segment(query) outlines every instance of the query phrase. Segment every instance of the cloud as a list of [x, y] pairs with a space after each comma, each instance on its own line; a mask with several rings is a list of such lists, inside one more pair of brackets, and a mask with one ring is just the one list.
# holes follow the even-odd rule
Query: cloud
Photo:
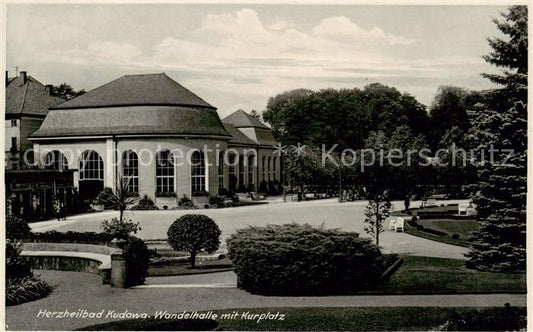
[[[298, 28], [290, 22], [279, 20], [265, 24], [255, 10], [245, 8], [237, 11], [206, 15], [195, 29], [178, 31], [174, 34], [157, 38], [150, 47], [137, 47], [134, 42], [120, 42], [109, 40], [95, 41], [69, 49], [60, 48], [38, 54], [42, 61], [58, 59], [63, 63], [71, 63], [82, 66], [109, 65], [135, 72], [158, 71], [174, 72], [187, 79], [185, 84], [200, 88], [200, 92], [221, 98], [238, 94], [246, 101], [261, 99], [261, 104], [265, 104], [268, 97], [285, 90], [297, 88], [316, 88], [337, 87], [369, 83], [367, 79], [384, 83], [422, 78], [433, 79], [455, 75], [462, 77], [470, 73], [469, 69], [482, 61], [478, 58], [460, 56], [436, 58], [418, 56], [417, 52], [425, 48], [423, 40], [391, 33], [379, 27], [364, 28], [345, 16], [325, 17], [312, 27], [307, 29]], [[249, 107], [261, 109], [257, 104]]]
[[385, 43], [391, 45], [409, 45], [419, 41], [416, 39], [403, 37], [392, 34], [386, 33], [381, 29], [377, 27], [367, 30], [360, 27], [345, 16], [338, 16], [323, 19], [318, 26], [313, 29], [313, 34], [322, 38], [347, 42], [364, 43], [362, 44]]

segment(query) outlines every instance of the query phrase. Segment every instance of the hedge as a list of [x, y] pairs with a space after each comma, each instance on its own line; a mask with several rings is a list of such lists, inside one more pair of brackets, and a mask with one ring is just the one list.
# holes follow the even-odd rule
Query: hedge
[[227, 240], [229, 256], [233, 262], [235, 272], [238, 277], [238, 286], [252, 293], [271, 295], [305, 295], [348, 294], [372, 288], [378, 283], [385, 268], [385, 259], [377, 246], [368, 239], [359, 238], [358, 233], [344, 232], [333, 229], [315, 228], [309, 225], [287, 224], [285, 225], [269, 225], [265, 227], [251, 227], [239, 230]]
[[28, 240], [32, 242], [66, 243], [100, 244], [107, 244], [113, 240], [113, 235], [109, 234], [93, 232], [81, 232], [69, 231], [65, 232], [51, 231], [36, 233], [32, 233], [24, 240]]
[[31, 229], [28, 225], [27, 222], [22, 219], [12, 215], [8, 215], [6, 219], [6, 239], [24, 239], [28, 238], [31, 234]]

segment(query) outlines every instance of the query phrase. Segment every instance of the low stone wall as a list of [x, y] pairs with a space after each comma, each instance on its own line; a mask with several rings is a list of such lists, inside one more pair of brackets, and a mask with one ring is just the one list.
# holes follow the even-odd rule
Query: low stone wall
[[85, 244], [73, 243], [42, 243], [37, 242], [33, 243], [23, 243], [23, 251], [58, 251], [81, 252], [94, 253], [96, 254], [111, 255], [113, 252], [120, 251], [120, 249], [102, 245]]
[[102, 275], [103, 284], [111, 284], [112, 287], [117, 287], [124, 288], [125, 284], [126, 268], [121, 250], [116, 248], [98, 245], [70, 243], [24, 243], [21, 256], [25, 257], [31, 268], [38, 269], [86, 272]]
[[31, 254], [31, 252], [27, 252], [25, 256], [29, 266], [33, 269], [53, 270], [85, 272], [101, 275], [103, 274], [105, 269], [100, 269], [102, 262], [88, 258], [61, 256], [36, 256]]

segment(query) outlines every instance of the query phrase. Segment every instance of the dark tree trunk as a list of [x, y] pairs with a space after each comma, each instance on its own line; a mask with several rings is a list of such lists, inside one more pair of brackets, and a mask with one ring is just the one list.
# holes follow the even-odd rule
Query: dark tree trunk
[[198, 252], [194, 251], [190, 253], [191, 255], [191, 268], [195, 268], [195, 261], [197, 253]]

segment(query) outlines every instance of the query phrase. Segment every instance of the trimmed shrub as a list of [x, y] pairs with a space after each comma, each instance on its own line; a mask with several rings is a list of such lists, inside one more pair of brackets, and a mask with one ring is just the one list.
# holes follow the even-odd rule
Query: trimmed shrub
[[135, 223], [130, 220], [129, 221], [121, 220], [117, 218], [112, 218], [111, 221], [105, 220], [103, 221], [101, 226], [103, 230], [103, 234], [107, 234], [113, 239], [121, 240], [126, 241], [131, 235], [136, 233], [141, 230], [139, 223]]
[[6, 221], [6, 239], [26, 239], [30, 237], [31, 233], [31, 229], [26, 222], [22, 219], [15, 216], [7, 216]]
[[224, 198], [218, 195], [213, 196], [209, 197], [209, 204], [212, 205], [219, 207], [223, 207], [224, 205]]
[[455, 233], [451, 235], [452, 239], [457, 240], [460, 238], [459, 234]]
[[126, 242], [121, 245], [126, 263], [126, 284], [128, 287], [143, 284], [148, 271], [150, 256], [150, 252], [143, 240], [133, 236], [130, 236]]
[[177, 219], [170, 227], [167, 233], [168, 237], [168, 242], [174, 250], [181, 251], [188, 251], [191, 255], [191, 267], [195, 268], [195, 260], [197, 253], [203, 250], [207, 252], [213, 252], [217, 250], [220, 244], [220, 239], [221, 232], [217, 224], [212, 219], [207, 216], [198, 214], [187, 214]]
[[92, 232], [79, 232], [69, 231], [64, 233], [56, 231], [46, 231], [48, 232], [36, 233], [31, 233], [29, 240], [33, 242], [65, 243], [73, 243], [96, 244], [108, 244], [113, 238], [111, 234], [100, 233]]
[[233, 263], [235, 271], [238, 276], [238, 286], [252, 293], [271, 295], [316, 295], [353, 293], [359, 290], [370, 289], [376, 285], [385, 269], [385, 259], [377, 246], [368, 239], [359, 238], [357, 233], [340, 231], [333, 229], [315, 228], [309, 225], [288, 224], [284, 225], [269, 225], [265, 227], [251, 227], [239, 230], [227, 240], [229, 256]]
[[135, 210], [159, 210], [159, 209], [151, 199], [146, 195], [144, 195], [143, 198], [138, 201], [137, 205], [134, 206], [130, 209]]
[[191, 199], [189, 198], [184, 194], [182, 198], [180, 199], [178, 203], [178, 207], [181, 209], [196, 209], [196, 207]]
[[471, 311], [464, 314], [459, 314], [455, 312], [450, 320], [445, 325], [443, 329], [447, 331], [516, 331], [523, 330], [527, 327], [526, 308], [511, 307], [507, 302], [504, 307], [497, 307], [488, 309]]

